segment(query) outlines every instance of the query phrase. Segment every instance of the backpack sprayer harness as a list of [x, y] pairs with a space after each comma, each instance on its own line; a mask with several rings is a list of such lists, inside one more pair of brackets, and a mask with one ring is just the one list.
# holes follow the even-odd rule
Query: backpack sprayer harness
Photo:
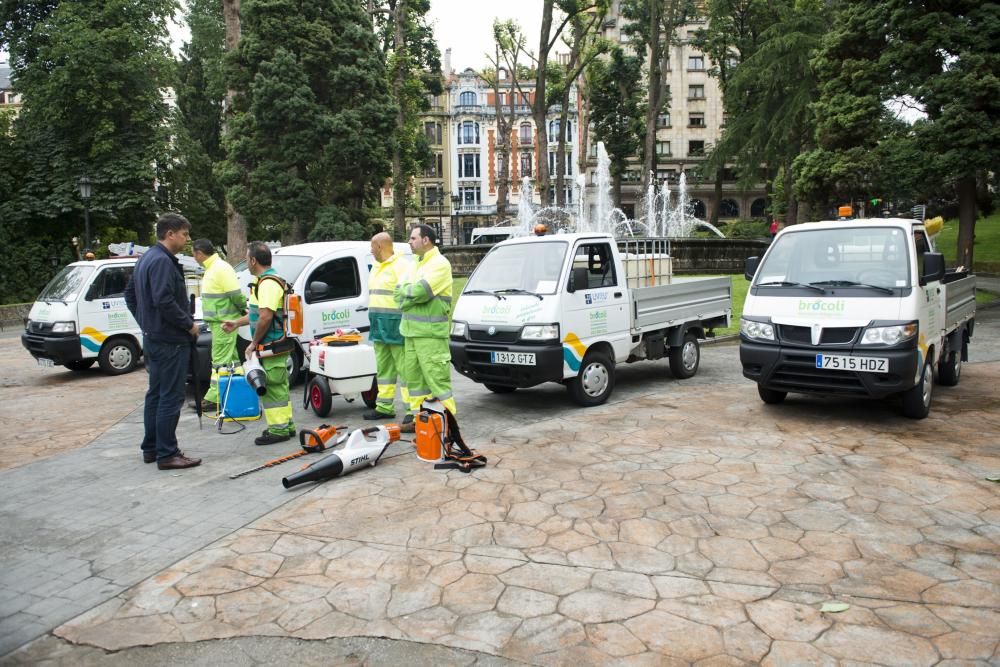
[[258, 302], [258, 292], [260, 284], [265, 280], [271, 280], [275, 282], [281, 287], [283, 294], [283, 306], [281, 314], [276, 313], [270, 324], [272, 330], [280, 332], [281, 337], [275, 340], [259, 344], [255, 350], [258, 358], [270, 357], [290, 353], [296, 346], [296, 340], [289, 336], [288, 325], [289, 314], [294, 312], [294, 308], [298, 298], [294, 293], [293, 287], [276, 274], [266, 274], [259, 277], [252, 287], [254, 299]]
[[424, 402], [421, 410], [416, 419], [415, 434], [415, 445], [418, 458], [435, 462], [434, 469], [456, 469], [468, 474], [474, 469], [484, 467], [487, 462], [487, 458], [468, 447], [462, 438], [456, 418], [440, 401], [430, 400]]

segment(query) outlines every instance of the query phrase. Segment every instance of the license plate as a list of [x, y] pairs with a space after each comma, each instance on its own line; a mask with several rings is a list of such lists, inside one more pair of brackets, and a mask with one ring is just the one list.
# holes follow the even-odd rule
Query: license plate
[[816, 367], [824, 369], [879, 373], [888, 373], [888, 358], [865, 357], [842, 355], [834, 355], [816, 354]]
[[522, 365], [531, 366], [536, 364], [534, 353], [523, 353], [515, 352], [497, 351], [491, 353], [491, 362], [497, 364]]
[[53, 360], [45, 358], [36, 358], [38, 366], [45, 367], [52, 367], [55, 365]]

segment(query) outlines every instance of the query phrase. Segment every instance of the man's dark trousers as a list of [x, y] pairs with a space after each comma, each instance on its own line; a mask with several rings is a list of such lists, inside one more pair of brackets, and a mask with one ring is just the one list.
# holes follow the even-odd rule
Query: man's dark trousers
[[159, 462], [179, 454], [176, 430], [184, 400], [185, 384], [189, 364], [190, 344], [154, 341], [145, 335], [143, 340], [145, 364], [149, 374], [149, 387], [145, 398], [144, 421], [145, 433], [141, 448], [144, 453], [155, 452]]

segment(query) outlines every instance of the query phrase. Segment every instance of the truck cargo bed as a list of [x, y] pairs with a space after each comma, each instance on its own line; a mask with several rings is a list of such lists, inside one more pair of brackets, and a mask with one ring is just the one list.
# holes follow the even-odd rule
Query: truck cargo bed
[[707, 320], [724, 316], [731, 313], [732, 303], [732, 286], [730, 276], [715, 278], [701, 278], [687, 279], [673, 278], [672, 284], [636, 288], [630, 291], [632, 299], [633, 331], [652, 330], [669, 327], [685, 321], [700, 320]]
[[976, 304], [975, 296], [976, 288], [975, 275], [959, 274], [947, 274], [944, 281], [946, 310], [945, 323], [945, 329], [950, 333], [956, 326], [975, 316]]

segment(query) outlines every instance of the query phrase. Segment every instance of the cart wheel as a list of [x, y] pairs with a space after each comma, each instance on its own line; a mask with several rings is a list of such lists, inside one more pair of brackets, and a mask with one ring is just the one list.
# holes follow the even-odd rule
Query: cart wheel
[[378, 390], [377, 385], [377, 379], [373, 378], [372, 387], [368, 390], [361, 393], [362, 400], [369, 409], [375, 409]]
[[310, 382], [308, 386], [308, 393], [309, 403], [316, 415], [320, 417], [326, 417], [330, 412], [332, 405], [332, 398], [327, 379], [324, 377], [314, 377]]

